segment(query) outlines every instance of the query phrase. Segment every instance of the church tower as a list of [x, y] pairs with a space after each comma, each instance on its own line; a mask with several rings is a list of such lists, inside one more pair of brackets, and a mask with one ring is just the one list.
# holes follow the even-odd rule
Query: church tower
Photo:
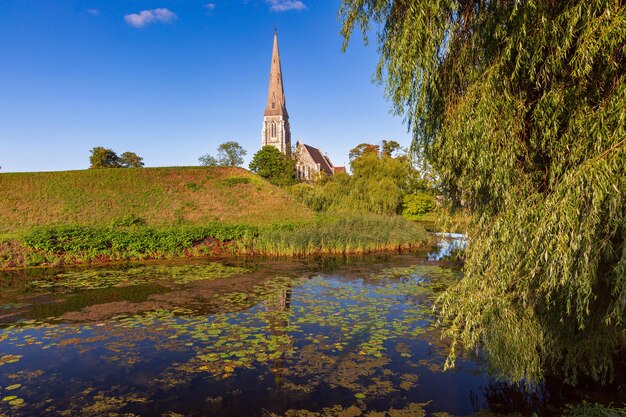
[[276, 147], [285, 155], [291, 156], [291, 137], [288, 113], [286, 107], [285, 97], [283, 85], [282, 74], [278, 44], [277, 33], [275, 28], [270, 77], [267, 105], [264, 115], [264, 120], [262, 134], [262, 146], [270, 145]]

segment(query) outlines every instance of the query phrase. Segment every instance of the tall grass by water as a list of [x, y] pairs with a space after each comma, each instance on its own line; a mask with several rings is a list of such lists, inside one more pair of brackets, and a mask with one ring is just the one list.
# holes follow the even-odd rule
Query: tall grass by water
[[427, 240], [427, 233], [421, 225], [408, 221], [399, 216], [355, 215], [344, 215], [342, 216], [319, 216], [315, 221], [298, 224], [280, 224], [270, 227], [260, 229], [258, 235], [244, 240], [245, 251], [272, 256], [294, 256], [316, 254], [354, 254], [388, 250], [405, 249], [424, 244]]
[[243, 224], [227, 224], [216, 222], [200, 226], [182, 226], [158, 228], [141, 224], [110, 225], [106, 227], [67, 225], [36, 228], [9, 241], [0, 242], [0, 267], [17, 267], [108, 262], [113, 261], [173, 258], [182, 257], [254, 255], [279, 256], [297, 256], [315, 254], [356, 254], [388, 250], [406, 249], [426, 243], [427, 233], [422, 226], [406, 220], [399, 216], [389, 217], [372, 215], [362, 216], [344, 216], [318, 216], [314, 220], [305, 222], [282, 222], [262, 227]]

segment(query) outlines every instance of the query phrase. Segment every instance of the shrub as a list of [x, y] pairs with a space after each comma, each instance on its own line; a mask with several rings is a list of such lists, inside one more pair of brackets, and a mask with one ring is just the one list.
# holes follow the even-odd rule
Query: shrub
[[402, 206], [402, 215], [409, 220], [419, 220], [427, 213], [434, 211], [436, 208], [435, 198], [429, 194], [421, 192], [404, 196]]
[[87, 254], [91, 256], [124, 253], [135, 255], [146, 255], [151, 254], [174, 255], [182, 254], [184, 250], [208, 238], [212, 238], [224, 242], [255, 236], [258, 232], [257, 228], [245, 225], [227, 225], [219, 223], [215, 223], [204, 226], [183, 227], [163, 229], [147, 228], [134, 229], [104, 228], [85, 226], [61, 226], [37, 229], [30, 232], [23, 237], [23, 241], [26, 247], [50, 253]]

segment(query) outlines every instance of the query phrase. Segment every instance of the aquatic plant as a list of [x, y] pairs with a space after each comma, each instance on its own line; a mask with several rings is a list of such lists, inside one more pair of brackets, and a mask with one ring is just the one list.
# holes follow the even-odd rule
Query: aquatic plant
[[166, 284], [184, 284], [196, 281], [221, 279], [248, 272], [248, 268], [229, 266], [216, 262], [206, 264], [194, 265], [169, 266], [165, 265], [143, 266], [139, 265], [114, 269], [101, 269], [79, 270], [71, 272], [63, 272], [50, 276], [44, 280], [29, 281], [28, 286], [30, 290], [52, 290], [56, 291], [73, 290], [87, 290], [128, 286], [159, 282]]

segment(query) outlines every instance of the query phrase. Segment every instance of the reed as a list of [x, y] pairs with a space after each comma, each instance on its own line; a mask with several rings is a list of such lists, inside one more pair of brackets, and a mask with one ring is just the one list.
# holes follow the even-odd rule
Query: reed
[[242, 252], [272, 256], [301, 256], [315, 254], [355, 254], [391, 250], [406, 249], [424, 244], [428, 240], [426, 231], [421, 225], [406, 220], [399, 216], [355, 215], [338, 215], [334, 216], [318, 216], [314, 221], [295, 224], [291, 223], [284, 223], [260, 229], [258, 235], [246, 237], [242, 242]]

